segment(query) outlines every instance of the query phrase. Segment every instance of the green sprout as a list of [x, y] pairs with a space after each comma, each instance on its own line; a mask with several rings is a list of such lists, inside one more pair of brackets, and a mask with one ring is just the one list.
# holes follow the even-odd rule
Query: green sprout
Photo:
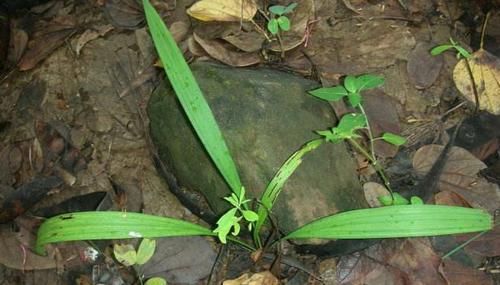
[[445, 44], [439, 45], [431, 49], [431, 54], [435, 56], [441, 54], [446, 51], [451, 49], [455, 49], [457, 52], [456, 56], [458, 60], [461, 57], [468, 59], [472, 56], [471, 55], [466, 49], [461, 46], [451, 38], [450, 39], [450, 44]]
[[285, 15], [292, 12], [298, 4], [296, 3], [292, 3], [287, 6], [275, 5], [268, 8], [268, 9], [272, 16], [268, 20], [267, 28], [269, 32], [277, 38], [280, 46], [281, 52], [281, 58], [284, 58], [285, 52], [281, 36], [279, 31], [286, 31], [290, 30], [291, 24], [290, 19]]
[[[370, 89], [383, 85], [384, 81], [383, 77], [367, 74], [355, 77], [350, 75], [345, 78], [344, 84], [332, 87], [325, 87], [310, 91], [310, 94], [321, 99], [329, 101], [338, 101], [347, 98], [349, 104], [360, 111], [360, 113], [352, 113], [344, 115], [340, 120], [338, 125], [330, 130], [316, 132], [332, 143], [337, 143], [343, 140], [347, 140], [353, 147], [369, 160], [383, 181], [387, 189], [391, 192], [391, 197], [393, 192], [383, 169], [378, 162], [374, 146], [374, 141], [379, 140], [383, 140], [393, 145], [400, 146], [406, 142], [406, 139], [398, 135], [391, 133], [385, 133], [380, 137], [376, 138], [374, 137], [365, 111], [362, 104], [362, 99], [361, 92]], [[361, 138], [359, 131], [365, 129], [367, 130], [370, 146], [370, 150], [365, 149], [356, 139]]]
[[[156, 248], [156, 241], [151, 239], [144, 238], [136, 251], [131, 244], [115, 244], [113, 248], [113, 253], [116, 260], [122, 264], [128, 267], [133, 267], [139, 278], [141, 284], [143, 284], [143, 275], [141, 266], [148, 262], [153, 255]], [[165, 285], [167, 284], [166, 280], [160, 277], [154, 277], [148, 279], [144, 284], [147, 285]]]
[[287, 6], [275, 5], [268, 8], [269, 12], [274, 16], [268, 21], [267, 28], [271, 34], [276, 35], [281, 31], [279, 30], [287, 31], [290, 29], [291, 25], [290, 21], [286, 14], [290, 13], [294, 10], [298, 3], [292, 3]]
[[[227, 242], [226, 238], [232, 228], [233, 230], [232, 235], [237, 236], [240, 231], [240, 225], [239, 223], [243, 217], [243, 219], [248, 222], [248, 227], [249, 231], [251, 231], [253, 223], [258, 220], [258, 215], [253, 211], [244, 209], [247, 203], [252, 200], [245, 198], [245, 190], [242, 186], [239, 197], [234, 193], [227, 197], [223, 198], [230, 203], [233, 207], [224, 214], [217, 222], [218, 227], [212, 232], [219, 234], [218, 237], [221, 242], [225, 244]], [[241, 216], [238, 216], [238, 213], [241, 213]]]

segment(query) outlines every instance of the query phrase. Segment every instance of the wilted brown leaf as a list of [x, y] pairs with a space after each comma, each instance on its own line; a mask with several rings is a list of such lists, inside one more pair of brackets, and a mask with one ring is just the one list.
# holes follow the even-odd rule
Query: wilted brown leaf
[[61, 16], [52, 20], [49, 24], [40, 26], [38, 31], [36, 32], [32, 41], [30, 41], [28, 50], [21, 59], [18, 66], [21, 71], [29, 70], [36, 66], [36, 64], [48, 57], [51, 53], [64, 43], [64, 41], [76, 31], [76, 23], [75, 18], [68, 16]]
[[254, 0], [202, 0], [197, 2], [188, 9], [187, 12], [192, 17], [202, 21], [238, 21], [242, 20], [247, 21], [251, 20], [257, 12], [257, 6]]
[[[500, 203], [500, 190], [497, 184], [489, 183], [484, 179], [477, 176], [479, 171], [486, 168], [486, 165], [465, 149], [457, 147], [453, 147], [450, 151], [445, 165], [439, 180], [438, 188], [442, 191], [451, 191], [459, 195], [471, 205], [477, 207], [481, 207], [491, 213], [495, 211]], [[423, 175], [429, 171], [444, 147], [437, 145], [426, 145], [418, 150], [415, 154], [413, 162], [413, 166], [416, 171]]]
[[443, 276], [450, 285], [456, 284], [467, 285], [474, 285], [478, 284], [487, 285], [492, 285], [493, 281], [491, 277], [480, 271], [471, 267], [467, 267], [455, 261], [446, 258], [440, 266], [439, 270]]
[[279, 281], [271, 272], [267, 271], [265, 271], [261, 272], [255, 273], [251, 275], [247, 273], [246, 273], [242, 275], [236, 279], [231, 280], [227, 280], [223, 282], [223, 285], [278, 285]]
[[241, 67], [253, 65], [259, 63], [261, 60], [260, 54], [257, 52], [252, 53], [240, 52], [235, 50], [230, 46], [226, 42], [226, 45], [219, 40], [209, 40], [205, 39], [196, 33], [192, 33], [195, 40], [211, 57], [231, 66]]
[[109, 32], [110, 31], [114, 29], [113, 25], [104, 25], [96, 27], [93, 29], [88, 29], [80, 35], [77, 41], [75, 49], [76, 54], [79, 55], [82, 48], [89, 42], [103, 36]]
[[[484, 110], [500, 116], [500, 61], [497, 57], [482, 49], [472, 53], [472, 57], [469, 61], [470, 67], [478, 93], [480, 109]], [[470, 102], [475, 102], [475, 98], [472, 84], [465, 59], [461, 59], [456, 65], [453, 74], [453, 78], [457, 88]]]
[[358, 254], [347, 256], [341, 258], [337, 267], [338, 284], [429, 284], [442, 285], [446, 284], [437, 271], [440, 262], [440, 258], [433, 250], [427, 239], [423, 238], [415, 238], [403, 240], [388, 240], [384, 241], [380, 244], [373, 246]]
[[434, 83], [438, 76], [443, 65], [443, 57], [438, 57], [432, 56], [429, 51], [434, 45], [430, 43], [424, 42], [419, 42], [416, 46], [410, 53], [408, 57], [407, 67], [408, 77], [410, 81], [417, 89], [424, 89], [430, 87]]

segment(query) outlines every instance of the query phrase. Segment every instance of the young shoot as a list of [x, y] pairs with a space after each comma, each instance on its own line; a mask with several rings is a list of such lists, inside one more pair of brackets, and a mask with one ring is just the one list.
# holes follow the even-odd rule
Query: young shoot
[[[393, 192], [384, 171], [377, 161], [374, 145], [374, 141], [379, 140], [383, 140], [393, 145], [400, 146], [406, 142], [406, 139], [398, 135], [391, 133], [385, 133], [380, 137], [376, 138], [374, 137], [365, 111], [362, 104], [362, 99], [361, 92], [370, 89], [383, 85], [384, 81], [383, 77], [367, 74], [363, 75], [355, 76], [350, 75], [345, 78], [344, 84], [332, 87], [325, 87], [310, 91], [310, 94], [321, 99], [329, 101], [337, 101], [346, 98], [350, 105], [359, 110], [361, 113], [351, 113], [343, 116], [337, 126], [328, 131], [317, 131], [321, 135], [328, 141], [335, 143], [346, 140], [359, 152], [368, 159], [382, 179], [386, 187], [391, 193]], [[365, 149], [356, 139], [361, 138], [359, 131], [366, 128], [370, 146], [370, 150]]]

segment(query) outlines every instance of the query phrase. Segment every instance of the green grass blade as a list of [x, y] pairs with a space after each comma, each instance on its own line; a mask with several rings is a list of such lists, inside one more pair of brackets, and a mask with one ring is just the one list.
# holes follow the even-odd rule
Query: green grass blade
[[82, 240], [121, 239], [142, 237], [147, 238], [165, 237], [186, 236], [214, 236], [215, 234], [210, 230], [199, 225], [184, 221], [166, 217], [154, 216], [140, 213], [124, 212], [106, 212], [81, 212], [64, 214], [50, 218], [41, 225], [38, 231], [36, 246], [36, 252], [40, 254], [44, 254], [44, 246], [49, 243]]
[[269, 183], [261, 198], [261, 203], [260, 203], [257, 211], [258, 219], [255, 226], [254, 235], [254, 239], [260, 247], [260, 240], [258, 236], [261, 228], [268, 216], [269, 209], [271, 210], [285, 183], [301, 163], [303, 156], [321, 145], [324, 139], [317, 139], [309, 142], [303, 146], [291, 156], [287, 159]]
[[322, 218], [307, 224], [287, 235], [282, 239], [304, 239], [311, 238], [334, 239], [355, 239], [386, 238], [432, 236], [483, 231], [492, 229], [492, 217], [481, 209], [435, 205], [402, 205], [349, 211]]
[[148, 0], [143, 0], [147, 22], [156, 48], [164, 67], [168, 77], [179, 100], [191, 123], [202, 143], [224, 178], [234, 193], [239, 194], [242, 185], [234, 163], [221, 132], [209, 107], [192, 73], [176, 43], [161, 18]]

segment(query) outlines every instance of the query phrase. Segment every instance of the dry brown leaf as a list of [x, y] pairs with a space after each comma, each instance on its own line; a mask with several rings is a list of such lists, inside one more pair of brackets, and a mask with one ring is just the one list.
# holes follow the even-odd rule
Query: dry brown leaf
[[[469, 60], [470, 68], [472, 72], [475, 84], [478, 92], [480, 109], [484, 110], [500, 116], [500, 61], [497, 57], [482, 49], [480, 49], [472, 54], [472, 56]], [[453, 74], [453, 78], [457, 88], [470, 102], [475, 102], [475, 98], [469, 73], [464, 58], [456, 64]]]
[[76, 44], [75, 51], [77, 55], [80, 55], [80, 52], [83, 47], [89, 42], [103, 36], [109, 32], [110, 31], [114, 29], [113, 25], [107, 25], [99, 26], [94, 29], [88, 29], [81, 34], [78, 39]]
[[435, 253], [427, 239], [423, 238], [415, 238], [403, 240], [386, 240], [359, 253], [352, 255], [341, 257], [337, 267], [338, 284], [423, 284], [444, 285], [446, 284], [437, 271], [440, 261], [440, 257]]
[[[445, 165], [439, 180], [438, 188], [442, 191], [451, 191], [461, 196], [466, 202], [475, 207], [480, 207], [492, 213], [497, 209], [500, 204], [500, 190], [498, 185], [488, 182], [483, 178], [478, 177], [479, 171], [486, 168], [486, 165], [465, 149], [457, 147], [453, 147], [450, 151]], [[416, 171], [423, 175], [430, 170], [443, 148], [443, 146], [435, 145], [426, 145], [418, 150], [415, 154], [413, 161], [413, 166]]]
[[208, 40], [201, 37], [195, 33], [192, 34], [196, 42], [213, 58], [231, 66], [240, 67], [253, 65], [259, 63], [261, 60], [260, 54], [257, 52], [251, 53], [241, 52], [234, 50], [232, 50], [230, 46], [227, 46], [219, 40]]
[[414, 86], [418, 89], [424, 89], [430, 87], [436, 80], [438, 76], [443, 65], [443, 57], [437, 57], [430, 55], [429, 50], [435, 45], [427, 42], [419, 42], [416, 46], [410, 53], [408, 57], [407, 68], [408, 78]]
[[223, 285], [278, 285], [279, 281], [271, 272], [267, 271], [263, 271], [263, 272], [256, 273], [251, 275], [247, 273], [244, 274], [237, 278], [238, 279], [227, 280], [223, 282]]
[[450, 259], [445, 259], [440, 266], [439, 271], [450, 285], [455, 284], [468, 284], [472, 285], [476, 284], [489, 285], [494, 285], [492, 278], [484, 273], [476, 269], [470, 267], [466, 267], [459, 263]]
[[247, 21], [251, 20], [257, 12], [257, 6], [254, 0], [202, 0], [197, 2], [188, 9], [187, 12], [192, 17], [202, 21], [238, 21], [242, 20]]

